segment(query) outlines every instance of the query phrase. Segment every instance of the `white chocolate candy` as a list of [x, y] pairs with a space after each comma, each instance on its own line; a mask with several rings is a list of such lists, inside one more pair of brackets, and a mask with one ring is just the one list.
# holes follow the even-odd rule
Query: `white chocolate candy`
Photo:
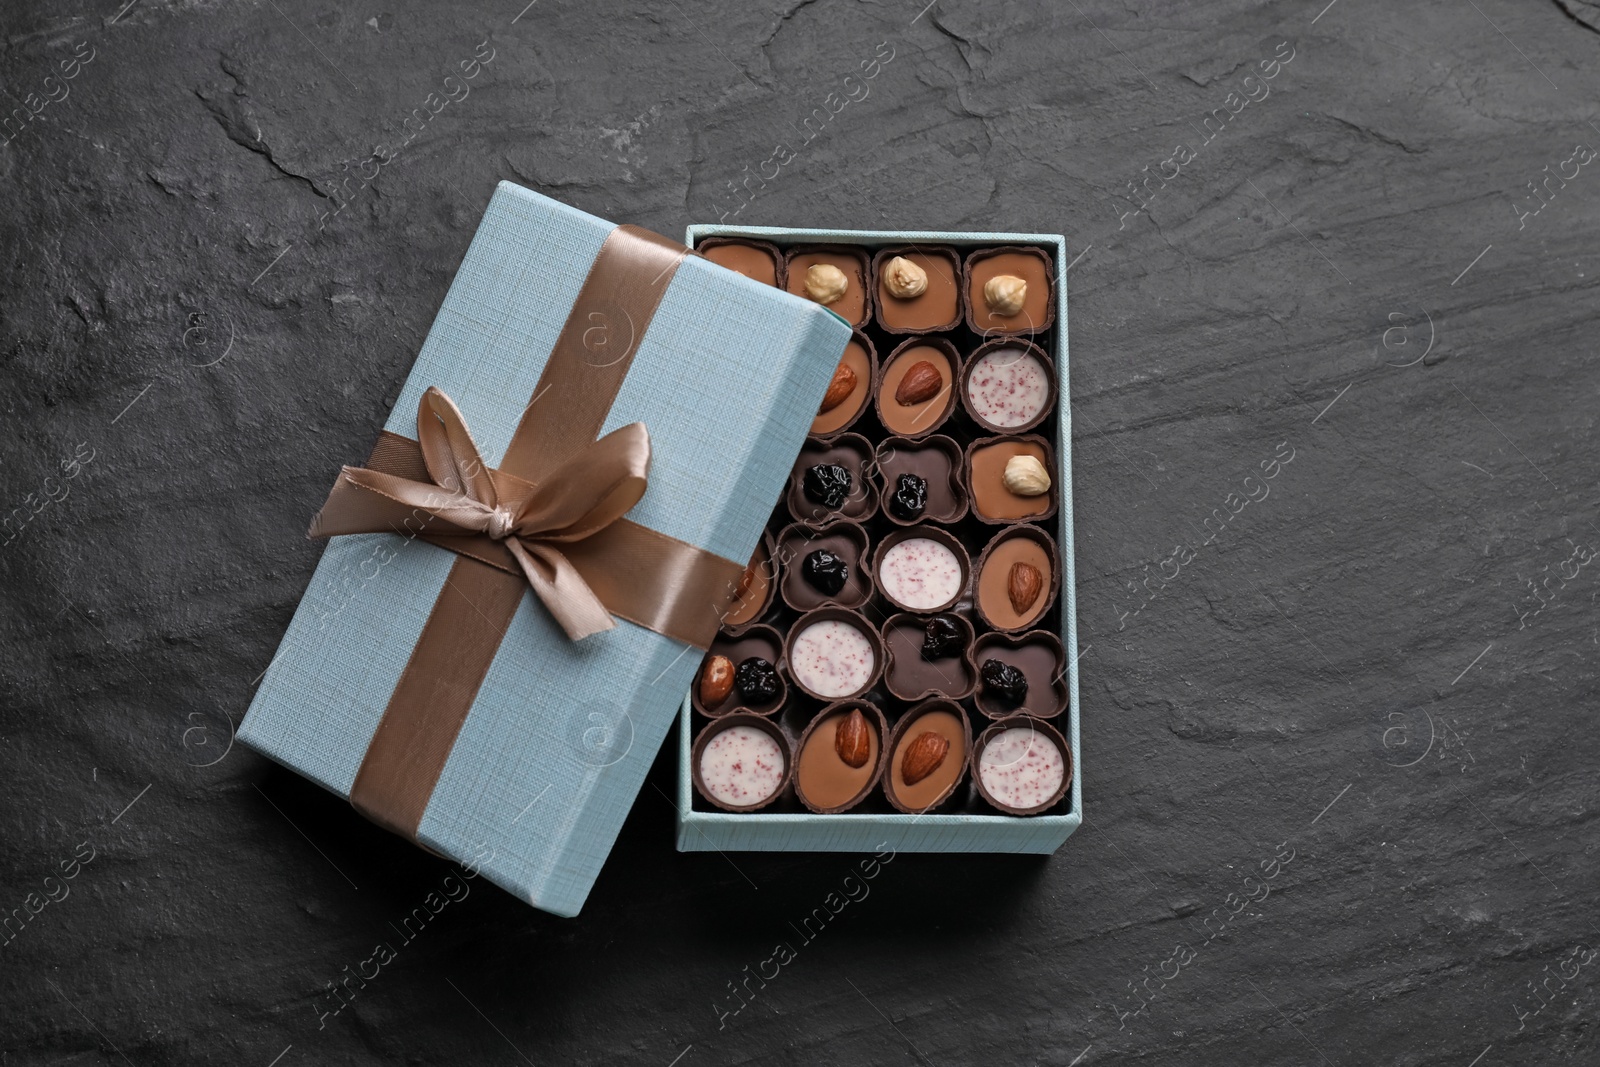
[[885, 551], [879, 566], [878, 582], [884, 593], [898, 603], [914, 610], [936, 610], [946, 606], [958, 597], [962, 589], [962, 569], [959, 559], [946, 545], [928, 538], [911, 537], [897, 543]]
[[1031, 809], [1049, 800], [1061, 786], [1065, 775], [1065, 762], [1062, 754], [1049, 737], [1029, 727], [1011, 727], [993, 736], [982, 751], [979, 762], [979, 777], [986, 791], [999, 804], [1018, 810]]
[[782, 749], [770, 735], [757, 727], [740, 725], [723, 730], [708, 741], [700, 757], [700, 778], [708, 793], [717, 800], [732, 807], [743, 807], [758, 804], [770, 797], [780, 786], [785, 771]]
[[1002, 348], [987, 353], [976, 362], [967, 379], [968, 395], [973, 412], [992, 426], [1006, 428], [1024, 425], [1036, 417], [1045, 407], [1049, 393], [1046, 368], [1038, 359], [1022, 348]]
[[835, 618], [812, 623], [794, 637], [789, 655], [789, 668], [794, 679], [812, 693], [825, 698], [838, 698], [852, 695], [864, 689], [871, 678], [876, 666], [872, 643], [856, 627]]

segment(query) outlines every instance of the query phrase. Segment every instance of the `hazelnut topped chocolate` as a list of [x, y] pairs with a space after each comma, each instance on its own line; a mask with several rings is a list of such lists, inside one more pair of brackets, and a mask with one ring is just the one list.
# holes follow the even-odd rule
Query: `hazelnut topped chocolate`
[[1057, 493], [1052, 474], [1053, 458], [1047, 442], [1036, 434], [1023, 437], [986, 438], [975, 442], [968, 448], [968, 480], [973, 512], [980, 520], [992, 523], [1041, 518], [1054, 513]]
[[920, 333], [948, 330], [961, 321], [959, 281], [960, 267], [958, 256], [950, 249], [907, 247], [881, 250], [873, 258], [878, 325], [890, 333]]
[[959, 359], [953, 345], [941, 339], [916, 338], [902, 344], [892, 353], [881, 374], [875, 402], [880, 421], [891, 433], [907, 437], [922, 437], [938, 428], [945, 420], [954, 404], [954, 382]]
[[741, 274], [755, 281], [771, 286], [779, 286], [782, 266], [781, 252], [770, 242], [741, 238], [729, 238], [709, 237], [699, 243], [697, 250], [705, 259]]
[[968, 256], [965, 268], [964, 300], [968, 325], [974, 332], [988, 336], [1000, 333], [1036, 333], [1051, 325], [1054, 321], [1053, 268], [1050, 258], [1043, 250], [1035, 248], [977, 250]]
[[840, 247], [796, 250], [789, 254], [785, 267], [785, 287], [787, 291], [825, 306], [855, 327], [866, 323], [870, 306], [867, 288], [868, 258], [866, 252], [856, 249]]

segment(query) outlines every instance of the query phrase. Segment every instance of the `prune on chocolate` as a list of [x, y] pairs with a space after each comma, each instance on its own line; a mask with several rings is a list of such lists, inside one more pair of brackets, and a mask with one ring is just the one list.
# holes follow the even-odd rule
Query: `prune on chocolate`
[[802, 564], [802, 575], [809, 584], [826, 595], [833, 596], [840, 592], [847, 583], [850, 573], [849, 564], [838, 554], [819, 548], [806, 556]]
[[808, 467], [803, 476], [802, 488], [806, 496], [819, 505], [831, 509], [838, 509], [843, 505], [851, 490], [852, 478], [849, 469], [837, 464], [819, 464]]
[[925, 626], [925, 637], [921, 650], [922, 658], [929, 661], [950, 657], [959, 654], [965, 643], [965, 633], [955, 620], [948, 616], [938, 615], [930, 619]]
[[927, 500], [927, 483], [925, 479], [915, 474], [905, 473], [898, 476], [896, 488], [889, 502], [890, 509], [899, 518], [910, 521], [920, 517], [925, 509]]
[[1026, 697], [1028, 686], [1027, 679], [1018, 668], [995, 659], [988, 659], [983, 664], [980, 672], [983, 685], [987, 692], [1013, 705], [1020, 705]]
[[743, 699], [753, 704], [761, 704], [769, 702], [778, 695], [778, 679], [775, 667], [770, 661], [760, 657], [750, 657], [739, 663], [735, 671], [735, 685]]

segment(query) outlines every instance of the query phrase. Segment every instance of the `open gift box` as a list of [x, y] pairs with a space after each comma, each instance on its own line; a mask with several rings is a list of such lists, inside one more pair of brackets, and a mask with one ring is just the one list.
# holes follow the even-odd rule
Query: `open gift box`
[[[239, 732], [245, 743], [337, 794], [381, 825], [471, 867], [538, 908], [564, 916], [578, 913], [675, 718], [789, 479], [853, 329], [830, 309], [737, 274], [655, 236], [605, 222], [510, 183], [500, 184], [367, 464], [341, 472], [313, 532], [332, 536]], [[1068, 797], [1052, 813], [1028, 818], [975, 814], [826, 816], [700, 812], [684, 797], [680, 848], [714, 836], [723, 848], [895, 848], [938, 850], [1051, 851], [1080, 821], [1081, 796], [1075, 772]], [[1059, 307], [1048, 343], [1058, 372], [1055, 471], [1059, 491], [1060, 601], [1052, 610], [1067, 650], [1074, 645], [1063, 257], [1059, 239], [992, 235], [835, 235], [828, 240], [859, 245], [934, 237], [945, 246], [1026, 241], [1051, 252]], [[1070, 702], [1061, 723], [1077, 770], [1077, 674], [1067, 665]], [[879, 819], [847, 835], [803, 830], [805, 820]]]

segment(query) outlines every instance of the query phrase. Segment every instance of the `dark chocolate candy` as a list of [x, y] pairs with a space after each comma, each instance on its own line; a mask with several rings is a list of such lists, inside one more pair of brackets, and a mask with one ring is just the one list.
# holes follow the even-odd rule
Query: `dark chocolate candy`
[[966, 634], [953, 618], [940, 615], [929, 619], [925, 629], [925, 635], [921, 650], [922, 659], [930, 661], [959, 655], [966, 642]]
[[897, 480], [894, 493], [889, 503], [890, 508], [896, 516], [909, 521], [921, 516], [926, 507], [928, 486], [926, 479], [914, 474], [900, 474]]
[[802, 564], [802, 573], [807, 582], [821, 592], [829, 596], [837, 595], [845, 586], [849, 578], [850, 570], [849, 564], [837, 554], [823, 549], [819, 549], [808, 554]]
[[1014, 705], [1020, 705], [1026, 698], [1028, 687], [1028, 680], [1019, 669], [997, 659], [988, 659], [982, 664], [980, 675], [986, 694]]
[[818, 464], [807, 468], [803, 477], [803, 488], [806, 496], [816, 503], [830, 509], [839, 509], [848, 497], [852, 483], [850, 471], [839, 464]]
[[735, 671], [735, 685], [741, 695], [747, 702], [758, 705], [772, 700], [778, 694], [778, 678], [773, 663], [761, 657], [750, 657], [739, 663]]

